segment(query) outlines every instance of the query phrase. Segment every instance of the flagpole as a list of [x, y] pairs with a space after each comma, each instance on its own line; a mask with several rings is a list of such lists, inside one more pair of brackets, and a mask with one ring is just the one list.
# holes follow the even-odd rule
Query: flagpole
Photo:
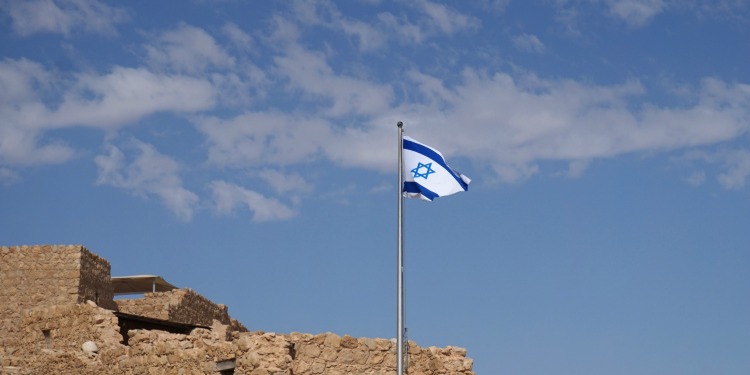
[[397, 375], [404, 375], [404, 315], [403, 262], [404, 258], [403, 251], [403, 202], [404, 200], [402, 192], [403, 186], [403, 124], [400, 120], [397, 124], [398, 130], [398, 186], [397, 190], [398, 194], [398, 229], [397, 233], [398, 251], [397, 282], [397, 356]]

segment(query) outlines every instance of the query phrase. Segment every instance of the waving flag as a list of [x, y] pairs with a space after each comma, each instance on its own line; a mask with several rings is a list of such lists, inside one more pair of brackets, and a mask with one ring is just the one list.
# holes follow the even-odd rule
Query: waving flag
[[434, 198], [468, 190], [469, 178], [450, 168], [446, 163], [440, 152], [407, 136], [403, 136], [403, 171], [404, 179], [403, 194], [407, 197], [432, 201]]

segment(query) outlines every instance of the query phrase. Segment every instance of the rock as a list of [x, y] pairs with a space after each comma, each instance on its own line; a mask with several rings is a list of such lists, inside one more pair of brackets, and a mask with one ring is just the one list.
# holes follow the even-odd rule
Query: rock
[[369, 350], [375, 350], [376, 348], [376, 342], [374, 339], [370, 338], [365, 338], [363, 339], [363, 343], [367, 348]]
[[87, 341], [82, 344], [82, 349], [85, 354], [90, 357], [95, 357], [98, 353], [99, 349], [96, 343], [92, 341]]
[[339, 348], [341, 343], [341, 337], [335, 334], [332, 333], [328, 334], [327, 333], [324, 343], [325, 346], [333, 348]]
[[353, 349], [353, 348], [357, 348], [359, 345], [357, 339], [352, 337], [348, 335], [344, 335], [340, 342], [341, 347]]

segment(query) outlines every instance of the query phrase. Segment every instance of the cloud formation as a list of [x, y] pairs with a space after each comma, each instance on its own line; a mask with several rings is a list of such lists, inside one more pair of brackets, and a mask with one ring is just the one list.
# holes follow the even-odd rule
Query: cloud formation
[[13, 31], [23, 36], [27, 36], [36, 33], [56, 33], [68, 36], [76, 29], [82, 29], [86, 31], [107, 34], [112, 34], [116, 33], [115, 25], [128, 19], [128, 13], [119, 7], [112, 7], [95, 0], [31, 0], [27, 1], [3, 1], [2, 5], [6, 7], [11, 19]]
[[199, 199], [197, 195], [183, 187], [179, 173], [181, 169], [178, 162], [171, 158], [158, 152], [152, 145], [133, 139], [128, 148], [134, 155], [129, 159], [121, 149], [111, 144], [107, 145], [107, 152], [94, 158], [98, 171], [97, 184], [111, 186], [124, 189], [140, 197], [146, 198], [153, 196], [158, 199], [180, 219], [186, 221], [191, 219]]
[[257, 222], [262, 222], [284, 220], [294, 217], [297, 213], [293, 209], [276, 199], [267, 197], [259, 193], [225, 181], [216, 180], [211, 183], [211, 189], [213, 193], [216, 211], [220, 214], [230, 214], [238, 207], [245, 206], [252, 214], [252, 221]]
[[639, 27], [644, 25], [665, 9], [666, 5], [663, 0], [609, 0], [607, 3], [610, 14], [622, 20], [632, 27]]
[[[162, 33], [154, 42], [145, 46], [148, 60], [151, 65], [157, 69], [180, 73], [195, 74], [209, 70], [231, 68], [235, 65], [235, 59], [226, 53], [223, 48], [216, 43], [215, 39], [204, 30], [193, 26], [183, 24], [176, 29]], [[228, 32], [232, 38], [239, 38], [238, 42], [242, 42], [246, 37], [237, 26], [229, 26]]]
[[[698, 161], [710, 164], [717, 164], [721, 166], [722, 172], [717, 175], [716, 179], [719, 184], [726, 189], [731, 190], [739, 190], [745, 188], [750, 177], [750, 150], [744, 149], [731, 149], [725, 148], [715, 152], [697, 151], [689, 152], [680, 159], [694, 162]], [[701, 171], [696, 171], [687, 178], [688, 183], [695, 186], [703, 184], [706, 179], [705, 172]]]
[[38, 63], [24, 59], [6, 59], [0, 62], [0, 81], [4, 88], [0, 94], [0, 163], [11, 165], [33, 165], [62, 163], [72, 158], [76, 151], [61, 139], [42, 140], [48, 131], [74, 127], [87, 127], [108, 130], [130, 125], [141, 118], [158, 112], [187, 113], [214, 107], [215, 93], [211, 83], [200, 79], [176, 75], [154, 73], [144, 68], [115, 67], [107, 74], [81, 73], [70, 77], [51, 72]]
[[[190, 220], [200, 200], [196, 192], [208, 186], [219, 213], [227, 214], [244, 205], [258, 222], [292, 218], [297, 210], [277, 199], [292, 195], [297, 198], [316, 189], [302, 167], [315, 163], [384, 172], [392, 170], [394, 123], [404, 121], [410, 134], [454, 157], [462, 157], [491, 173], [483, 177], [491, 181], [520, 182], [540, 172], [545, 161], [567, 163], [566, 176], [582, 176], [592, 161], [636, 153], [654, 153], [711, 146], [743, 137], [750, 127], [750, 85], [709, 76], [681, 86], [683, 95], [657, 100], [647, 77], [636, 76], [608, 82], [538, 75], [531, 71], [487, 62], [481, 53], [463, 59], [462, 53], [442, 47], [436, 39], [467, 36], [485, 27], [479, 18], [446, 4], [423, 0], [412, 3], [402, 12], [379, 11], [367, 19], [343, 13], [335, 2], [295, 2], [267, 19], [263, 28], [249, 31], [231, 21], [211, 30], [181, 22], [163, 30], [146, 30], [135, 50], [141, 54], [135, 63], [64, 72], [29, 58], [6, 58], [0, 62], [0, 169], [3, 181], [18, 179], [17, 171], [28, 166], [63, 163], [82, 154], [81, 146], [63, 132], [78, 127], [101, 132], [107, 152], [94, 159], [99, 170], [98, 184], [117, 187], [143, 197], [155, 197], [182, 219]], [[107, 25], [122, 21], [119, 11], [96, 1], [73, 0], [5, 3], [17, 34], [27, 36], [43, 31], [70, 35], [73, 30], [91, 27], [103, 33], [107, 26], [82, 26], [82, 19], [116, 13]], [[162, 114], [190, 129], [196, 138], [190, 150], [205, 162], [199, 167], [212, 169], [211, 176], [191, 190], [183, 186], [180, 155], [167, 156], [159, 150], [170, 143], [133, 141], [122, 150], [110, 142], [135, 130], [146, 131], [143, 120]], [[625, 21], [624, 33], [657, 21], [657, 15], [671, 11], [675, 4], [660, 0], [590, 0], [596, 10]], [[721, 167], [717, 178], [727, 190], [746, 187], [747, 155], [741, 150], [702, 161]], [[378, 55], [393, 45], [423, 48], [429, 63], [413, 64], [403, 59], [395, 69]], [[509, 46], [527, 52], [525, 59], [552, 55], [536, 33], [520, 31], [507, 40]], [[343, 34], [344, 47], [317, 42], [317, 33]], [[27, 14], [34, 6], [58, 22], [49, 27]], [[560, 1], [553, 10], [570, 9], [571, 31], [579, 15], [570, 2]], [[254, 187], [232, 181], [231, 172], [246, 176], [255, 172]], [[688, 180], [695, 185], [706, 179], [696, 174]], [[497, 9], [504, 9], [508, 2], [500, 1]]]
[[545, 49], [544, 45], [535, 34], [524, 34], [518, 35], [512, 38], [514, 44], [518, 49], [528, 52], [543, 53]]

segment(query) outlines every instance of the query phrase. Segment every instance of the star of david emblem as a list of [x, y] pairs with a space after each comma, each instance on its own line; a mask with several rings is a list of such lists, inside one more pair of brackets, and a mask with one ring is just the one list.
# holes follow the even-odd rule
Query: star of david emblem
[[[427, 179], [429, 175], [435, 173], [435, 171], [430, 167], [432, 167], [432, 163], [422, 164], [424, 163], [419, 162], [417, 166], [413, 169], [410, 171], [414, 174], [413, 175], [414, 178], [421, 177], [425, 179]], [[426, 167], [426, 171], [424, 173], [420, 173], [420, 169], [421, 169]]]

